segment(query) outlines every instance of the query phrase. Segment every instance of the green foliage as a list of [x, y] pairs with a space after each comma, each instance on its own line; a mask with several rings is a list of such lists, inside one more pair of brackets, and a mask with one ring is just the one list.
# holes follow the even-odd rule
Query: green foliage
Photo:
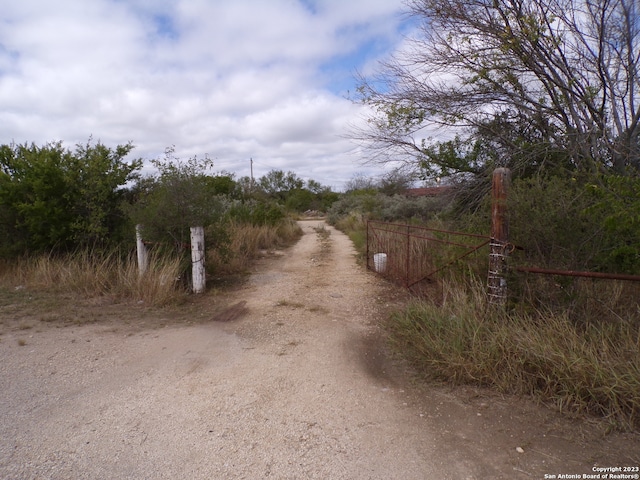
[[612, 271], [624, 273], [640, 274], [640, 178], [616, 175], [598, 177], [599, 183], [592, 183], [587, 186], [590, 195], [594, 200], [594, 205], [586, 209], [585, 213], [595, 219], [602, 219], [603, 227], [603, 249], [596, 257], [595, 262]]
[[456, 175], [469, 173], [477, 175], [485, 171], [493, 160], [484, 144], [479, 140], [468, 139], [464, 140], [457, 136], [452, 140], [428, 144], [423, 139], [421, 151], [422, 155], [419, 162], [420, 174], [423, 179], [442, 177], [450, 177]]
[[244, 196], [256, 198], [261, 196], [268, 201], [275, 201], [284, 206], [287, 210], [300, 213], [309, 210], [315, 210], [326, 211], [331, 205], [338, 198], [338, 194], [332, 192], [330, 188], [323, 186], [318, 182], [314, 180], [308, 180], [306, 183], [293, 172], [285, 172], [281, 170], [272, 170], [267, 174], [260, 178], [252, 194]]
[[296, 190], [302, 189], [305, 182], [294, 173], [290, 171], [286, 173], [281, 170], [272, 170], [259, 179], [259, 185], [266, 194], [273, 198], [284, 200], [289, 192]]
[[235, 202], [231, 207], [229, 211], [229, 217], [234, 220], [256, 226], [276, 226], [280, 221], [284, 219], [286, 215], [283, 208], [274, 202], [270, 202], [251, 200], [243, 202]]
[[208, 191], [215, 195], [223, 195], [229, 198], [240, 198], [240, 189], [237, 183], [234, 179], [233, 174], [228, 174], [223, 172], [213, 176], [207, 176], [204, 180]]
[[[137, 184], [138, 200], [130, 212], [134, 222], [143, 225], [145, 239], [157, 242], [170, 242], [180, 250], [190, 243], [190, 227], [218, 225], [222, 231], [226, 212], [229, 206], [229, 200], [224, 196], [217, 193], [231, 188], [228, 177], [218, 178], [207, 175], [207, 169], [214, 166], [209, 159], [199, 159], [195, 157], [183, 162], [173, 156], [173, 148], [166, 151], [164, 160], [156, 160], [152, 162], [159, 172], [158, 176], [144, 179]], [[221, 234], [220, 239], [225, 237]]]
[[445, 200], [441, 198], [423, 197], [410, 198], [400, 195], [389, 196], [382, 194], [369, 194], [357, 191], [352, 194], [345, 195], [339, 200], [334, 203], [328, 212], [328, 220], [331, 224], [335, 224], [342, 218], [354, 213], [358, 214], [367, 219], [386, 221], [405, 221], [424, 222], [432, 218], [435, 214], [443, 209]]
[[285, 202], [285, 206], [291, 211], [302, 212], [313, 209], [316, 196], [309, 190], [302, 188], [297, 188], [288, 192], [288, 195]]
[[525, 262], [537, 266], [557, 269], [603, 271], [603, 272], [640, 274], [640, 207], [637, 202], [640, 180], [628, 177], [610, 176], [589, 177], [582, 178], [538, 177], [514, 181], [509, 196], [510, 235], [513, 243], [524, 249], [520, 254]]
[[120, 145], [114, 151], [100, 143], [93, 145], [90, 140], [86, 145], [78, 145], [74, 152], [64, 148], [60, 142], [39, 147], [35, 145], [4, 145], [0, 147], [0, 254], [7, 255], [27, 252], [41, 252], [50, 250], [67, 251], [83, 246], [104, 247], [118, 242], [122, 239], [127, 221], [122, 209], [125, 198], [124, 186], [136, 177], [142, 161], [136, 160], [129, 163], [123, 160], [133, 149], [132, 144]]

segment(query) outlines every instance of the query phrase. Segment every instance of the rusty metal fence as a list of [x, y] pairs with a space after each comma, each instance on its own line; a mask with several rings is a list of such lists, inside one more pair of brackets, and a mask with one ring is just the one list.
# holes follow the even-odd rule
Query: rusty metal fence
[[[367, 267], [386, 278], [415, 292], [419, 292], [425, 283], [431, 283], [437, 273], [455, 264], [460, 260], [488, 246], [490, 242], [489, 236], [441, 230], [411, 225], [369, 221], [367, 225], [367, 247], [366, 251]], [[482, 257], [488, 262], [488, 254]]]
[[407, 288], [416, 291], [419, 285], [434, 279], [434, 275], [488, 245], [490, 253], [484, 257], [488, 274], [487, 281], [489, 301], [493, 304], [504, 306], [507, 300], [507, 271], [531, 274], [542, 274], [554, 277], [562, 276], [597, 279], [627, 281], [640, 283], [640, 276], [623, 274], [538, 268], [524, 265], [507, 267], [508, 256], [517, 248], [509, 242], [509, 230], [506, 212], [506, 204], [507, 192], [510, 181], [510, 170], [498, 167], [493, 173], [491, 195], [491, 236], [441, 230], [418, 226], [372, 221], [367, 222], [367, 245], [366, 252], [367, 268]]
[[[392, 281], [419, 294], [424, 292], [436, 279], [438, 274], [463, 260], [468, 264], [473, 253], [483, 252], [475, 257], [475, 271], [486, 270], [491, 277], [490, 259], [495, 253], [493, 249], [489, 250], [488, 246], [493, 244], [490, 236], [442, 230], [418, 226], [374, 221], [368, 221], [367, 226], [367, 241], [366, 252], [367, 268]], [[640, 276], [608, 273], [557, 270], [511, 265], [511, 271], [532, 274], [545, 274], [551, 276], [565, 276], [590, 278], [594, 280], [621, 280], [640, 282]]]

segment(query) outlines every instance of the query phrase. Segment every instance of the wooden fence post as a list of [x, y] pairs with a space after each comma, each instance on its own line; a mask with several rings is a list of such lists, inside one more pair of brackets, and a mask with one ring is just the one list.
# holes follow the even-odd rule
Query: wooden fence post
[[193, 293], [198, 294], [205, 292], [206, 283], [205, 260], [204, 233], [203, 227], [190, 227], [191, 241], [192, 275], [193, 285]]
[[488, 291], [489, 303], [502, 306], [506, 305], [507, 295], [507, 282], [504, 275], [507, 268], [509, 230], [507, 214], [507, 193], [512, 173], [506, 168], [498, 168], [493, 171], [492, 184], [492, 216], [488, 284]]
[[148, 254], [147, 249], [143, 241], [142, 234], [142, 225], [137, 224], [135, 228], [136, 232], [137, 259], [138, 263], [138, 268], [139, 276], [143, 276], [148, 267]]

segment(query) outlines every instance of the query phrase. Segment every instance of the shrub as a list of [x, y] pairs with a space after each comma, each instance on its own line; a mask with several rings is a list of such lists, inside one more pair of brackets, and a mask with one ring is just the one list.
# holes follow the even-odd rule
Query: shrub
[[382, 194], [361, 193], [347, 195], [334, 203], [329, 210], [327, 220], [335, 226], [343, 218], [355, 213], [366, 219], [385, 221], [406, 221], [424, 223], [431, 219], [446, 206], [446, 198], [421, 197], [409, 198], [402, 195], [387, 196]]
[[28, 252], [41, 253], [47, 251], [68, 252], [78, 248], [110, 248], [122, 241], [128, 222], [123, 210], [126, 194], [125, 185], [136, 178], [142, 165], [140, 159], [128, 163], [124, 159], [134, 147], [130, 144], [121, 145], [112, 150], [98, 142], [93, 146], [90, 141], [85, 145], [78, 145], [73, 152], [64, 148], [60, 142], [40, 147], [34, 145], [0, 145], [0, 254], [7, 257]]

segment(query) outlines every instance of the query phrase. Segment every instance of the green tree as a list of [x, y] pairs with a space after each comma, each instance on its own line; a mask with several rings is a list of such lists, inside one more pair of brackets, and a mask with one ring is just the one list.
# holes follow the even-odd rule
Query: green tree
[[290, 191], [304, 188], [304, 181], [291, 171], [285, 172], [281, 170], [272, 170], [258, 180], [261, 188], [268, 196], [285, 201]]
[[[180, 250], [190, 243], [190, 227], [197, 226], [207, 227], [217, 224], [222, 225], [227, 206], [225, 196], [232, 187], [228, 178], [210, 176], [207, 172], [214, 164], [209, 158], [199, 159], [196, 156], [184, 162], [175, 157], [173, 148], [167, 148], [164, 159], [151, 161], [158, 170], [157, 176], [142, 178], [137, 187], [139, 191], [137, 203], [132, 207], [131, 216], [136, 223], [144, 225], [144, 238], [160, 242], [170, 242]], [[225, 236], [221, 227], [220, 242], [224, 243]], [[207, 243], [218, 241], [208, 237]]]
[[74, 152], [64, 148], [61, 142], [51, 143], [41, 147], [34, 145], [4, 145], [0, 147], [0, 228], [2, 251], [7, 254], [53, 250], [63, 251], [85, 246], [107, 246], [119, 241], [127, 220], [122, 210], [126, 183], [136, 178], [137, 172], [141, 167], [141, 161], [125, 162], [125, 158], [133, 148], [132, 144], [121, 145], [112, 150], [99, 142], [94, 145], [90, 141], [85, 145], [78, 145]]
[[116, 234], [122, 226], [127, 224], [125, 215], [121, 209], [125, 193], [126, 184], [138, 179], [138, 170], [143, 166], [140, 159], [127, 164], [124, 159], [133, 149], [132, 144], [120, 145], [113, 150], [100, 143], [92, 145], [90, 141], [85, 145], [78, 145], [73, 155], [69, 157], [68, 181], [75, 185], [74, 193], [75, 199], [73, 212], [74, 220], [71, 226], [76, 244], [102, 244], [110, 236]]

